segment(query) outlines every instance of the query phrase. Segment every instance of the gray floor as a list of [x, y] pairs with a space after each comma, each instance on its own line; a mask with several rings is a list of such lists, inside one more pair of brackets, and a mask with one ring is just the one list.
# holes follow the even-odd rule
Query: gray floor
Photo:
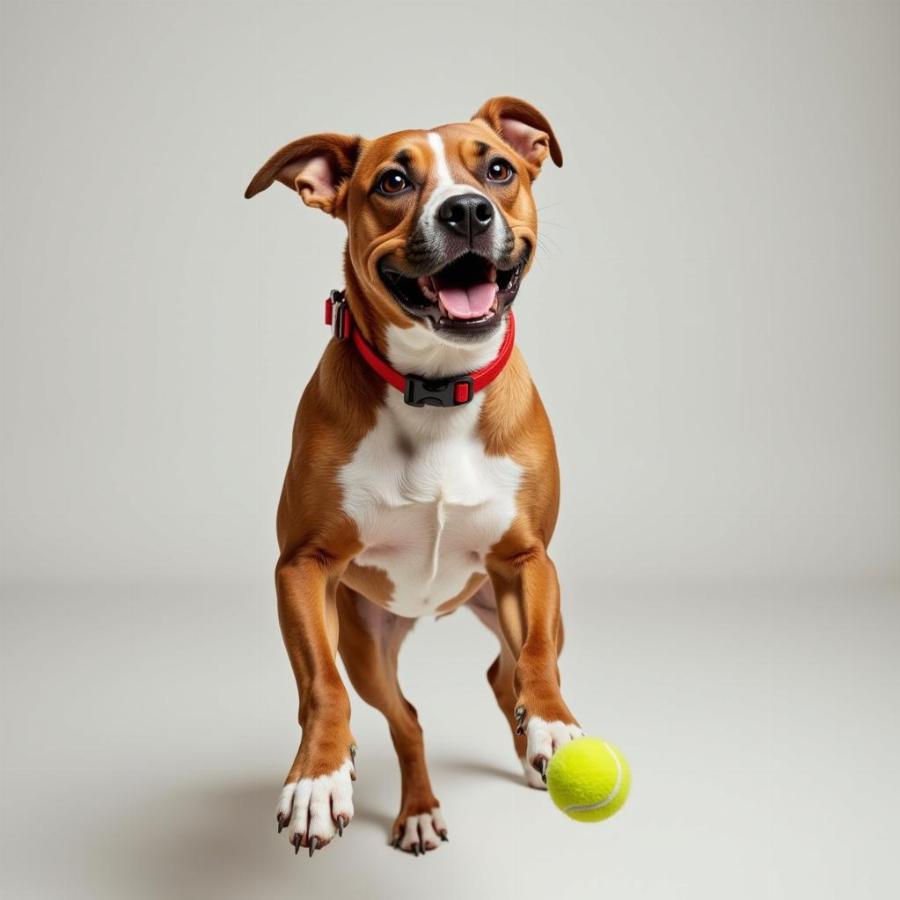
[[360, 747], [355, 819], [344, 838], [312, 860], [294, 855], [275, 829], [274, 808], [281, 779], [296, 747], [293, 684], [279, 638], [268, 583], [245, 587], [101, 587], [8, 590], [3, 609], [2, 895], [17, 900], [58, 898], [459, 897], [761, 898], [884, 898], [900, 892], [896, 863], [900, 777], [896, 763], [900, 741], [900, 597], [895, 589], [849, 586], [845, 589], [567, 585], [568, 642], [561, 666], [567, 698], [587, 729], [617, 742], [629, 756], [634, 774], [633, 798], [616, 818], [592, 827], [572, 823], [556, 811], [545, 794], [524, 788], [506, 731], [483, 677], [494, 651], [493, 638], [464, 610], [440, 622], [422, 622], [404, 649], [401, 677], [426, 729], [433, 779], [449, 821], [451, 842], [420, 860], [387, 848], [387, 829], [396, 811], [400, 781], [381, 717], [355, 699], [353, 725]]

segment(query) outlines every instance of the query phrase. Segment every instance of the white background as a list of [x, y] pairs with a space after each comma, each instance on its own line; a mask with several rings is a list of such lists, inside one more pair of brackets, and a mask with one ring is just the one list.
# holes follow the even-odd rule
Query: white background
[[556, 126], [566, 167], [546, 171], [535, 188], [543, 225], [539, 259], [517, 304], [523, 349], [556, 428], [565, 493], [555, 551], [563, 572], [585, 569], [600, 578], [878, 578], [900, 573], [900, 63], [897, 4], [563, 4], [556, 10], [529, 4], [86, 3], [3, 4], [3, 343], [4, 563], [12, 580], [254, 579], [274, 561], [273, 518], [297, 400], [326, 342], [321, 299], [340, 282], [343, 226], [306, 207], [280, 186], [248, 203], [241, 192], [258, 166], [280, 145], [304, 134], [330, 130], [372, 135], [466, 118], [490, 95], [514, 92], [538, 105]]
[[[2, 46], [2, 618], [0, 624], [2, 892], [17, 898], [447, 897], [880, 898], [900, 894], [896, 871], [900, 656], [900, 13], [896, 2], [331, 2], [2, 2]], [[634, 767], [634, 798], [614, 820], [592, 829], [566, 822], [540, 793], [527, 791], [483, 676], [496, 643], [466, 612], [418, 626], [401, 659], [401, 681], [424, 721], [434, 785], [450, 823], [451, 843], [418, 862], [385, 848], [400, 781], [382, 718], [354, 697], [352, 726], [361, 749], [356, 818], [342, 841], [311, 860], [295, 859], [274, 828], [274, 801], [297, 744], [295, 688], [278, 634], [273, 594], [274, 518], [296, 403], [326, 341], [321, 301], [340, 281], [343, 228], [278, 186], [248, 203], [241, 193], [258, 166], [284, 142], [319, 130], [377, 134], [465, 119], [491, 94], [519, 94], [546, 112], [565, 151], [564, 169], [547, 168], [536, 186], [542, 237], [537, 262], [516, 302], [519, 339], [555, 427], [564, 483], [560, 524], [551, 549], [561, 572], [567, 628], [563, 691], [584, 726], [622, 746]]]

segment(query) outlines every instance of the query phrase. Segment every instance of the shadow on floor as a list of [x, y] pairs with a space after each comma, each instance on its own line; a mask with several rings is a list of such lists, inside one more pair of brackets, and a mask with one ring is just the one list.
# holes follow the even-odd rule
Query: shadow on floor
[[487, 777], [493, 780], [502, 780], [514, 784], [518, 787], [522, 787], [524, 783], [524, 778], [520, 770], [515, 771], [495, 765], [472, 759], [449, 759], [435, 762], [434, 768], [437, 778], [443, 770], [457, 775]]
[[[376, 806], [363, 781], [357, 782], [355, 794], [355, 817], [351, 828], [341, 841], [347, 846], [340, 853], [329, 847], [310, 861], [303, 850], [296, 858], [283, 835], [278, 837], [274, 813], [278, 784], [269, 778], [229, 782], [223, 778], [177, 782], [151, 796], [126, 802], [117, 818], [92, 831], [85, 869], [93, 895], [126, 897], [130, 900], [207, 897], [219, 900], [245, 900], [252, 897], [296, 897], [298, 889], [308, 896], [339, 896], [333, 892], [339, 882], [350, 897], [359, 890], [374, 898], [375, 887], [367, 882], [373, 871], [383, 872], [396, 864], [387, 844], [395, 810]], [[522, 774], [473, 759], [446, 758], [434, 760], [434, 775], [439, 782], [474, 779], [502, 780], [523, 788]]]
[[[320, 887], [324, 896], [334, 885], [335, 870], [346, 865], [347, 855], [324, 852], [314, 860], [294, 856], [283, 835], [278, 837], [274, 814], [278, 786], [269, 779], [239, 783], [189, 783], [160, 794], [139, 806], [123, 809], [121, 819], [110, 823], [106, 832], [98, 832], [89, 853], [89, 876], [97, 896], [120, 896], [135, 900], [189, 897], [234, 900], [256, 897], [296, 896], [298, 884], [316, 896]], [[374, 809], [363, 797], [358, 797], [352, 831], [341, 840], [380, 849], [387, 844], [392, 817], [384, 811]]]

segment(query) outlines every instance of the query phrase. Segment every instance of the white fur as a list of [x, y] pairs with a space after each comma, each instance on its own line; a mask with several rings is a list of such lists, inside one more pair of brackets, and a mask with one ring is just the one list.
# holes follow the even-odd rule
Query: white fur
[[504, 232], [503, 224], [504, 218], [492, 199], [477, 186], [471, 183], [454, 181], [450, 171], [444, 144], [440, 135], [435, 132], [428, 132], [427, 139], [435, 158], [436, 186], [424, 205], [420, 214], [423, 231], [430, 240], [438, 241], [437, 211], [441, 204], [449, 198], [458, 194], [476, 193], [482, 196], [491, 203], [494, 211], [494, 239], [495, 251], [499, 254], [503, 242]]
[[543, 781], [540, 774], [531, 766], [525, 757], [521, 757], [520, 761], [522, 765], [525, 779], [528, 786], [540, 790], [546, 790], [547, 786]]
[[318, 837], [320, 847], [332, 840], [337, 833], [335, 822], [336, 816], [343, 816], [347, 824], [353, 818], [352, 781], [353, 762], [348, 758], [340, 768], [329, 774], [312, 779], [306, 778], [285, 785], [280, 796], [277, 811], [281, 821], [288, 822], [288, 841], [293, 843], [295, 835], [306, 836], [306, 844], [313, 837]]
[[420, 215], [424, 231], [432, 237], [436, 231], [437, 211], [439, 207], [445, 200], [454, 195], [472, 192], [483, 193], [472, 185], [454, 181], [450, 171], [442, 138], [436, 132], [429, 132], [427, 138], [435, 159], [434, 169], [436, 184], [434, 189], [423, 206]]
[[[385, 405], [378, 409], [375, 428], [361, 441], [349, 463], [338, 473], [343, 492], [343, 511], [356, 522], [364, 547], [355, 562], [383, 570], [395, 586], [390, 611], [410, 618], [434, 614], [438, 607], [461, 592], [472, 574], [485, 572], [485, 555], [510, 527], [516, 513], [515, 500], [521, 477], [521, 467], [508, 457], [488, 456], [478, 433], [478, 420], [485, 395], [479, 392], [469, 404], [457, 408], [411, 407], [405, 404], [401, 392], [389, 387]], [[502, 338], [502, 329], [479, 347], [462, 347], [446, 344], [424, 329], [395, 329], [389, 332], [389, 359], [398, 370], [433, 376], [469, 371], [494, 358]]]
[[427, 139], [435, 157], [436, 172], [438, 180], [438, 187], [444, 187], [452, 184], [453, 180], [450, 173], [444, 145], [441, 136], [435, 132], [428, 132]]
[[583, 736], [583, 732], [577, 725], [558, 721], [546, 721], [536, 716], [530, 716], [526, 728], [527, 743], [526, 754], [527, 765], [531, 766], [537, 757], [542, 756], [549, 761], [556, 751], [575, 738]]
[[[464, 344], [450, 342], [443, 339], [429, 328], [417, 325], [411, 328], [402, 328], [392, 325], [387, 328], [387, 356], [393, 367], [402, 373], [412, 373], [428, 377], [441, 377], [473, 371], [485, 365], [497, 356], [508, 326], [508, 317], [504, 320], [494, 333], [482, 341]], [[447, 421], [446, 417], [438, 415], [437, 422]], [[438, 414], [449, 411], [438, 409]]]
[[441, 841], [440, 833], [448, 829], [439, 808], [435, 807], [430, 812], [408, 817], [404, 823], [400, 841], [399, 848], [412, 853], [414, 845], [420, 847], [425, 851], [437, 849]]

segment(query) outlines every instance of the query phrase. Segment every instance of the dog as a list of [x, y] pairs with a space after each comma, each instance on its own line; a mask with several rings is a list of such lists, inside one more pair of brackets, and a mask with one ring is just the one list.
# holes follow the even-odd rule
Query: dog
[[401, 809], [392, 827], [392, 846], [417, 856], [448, 840], [448, 827], [430, 781], [418, 715], [397, 684], [397, 662], [401, 645], [419, 617], [443, 615], [465, 605], [498, 636], [499, 654], [486, 673], [531, 787], [544, 788], [547, 764], [555, 750], [583, 732], [561, 695], [558, 659], [563, 640], [558, 576], [547, 551], [558, 513], [559, 473], [551, 425], [515, 340], [513, 303], [535, 258], [538, 222], [531, 187], [547, 159], [561, 167], [562, 152], [550, 124], [538, 109], [515, 97], [494, 97], [467, 122], [388, 134], [372, 140], [330, 132], [304, 137], [281, 148], [260, 168], [245, 191], [247, 199], [281, 181], [305, 203], [345, 222], [345, 286], [325, 301], [333, 336], [301, 398], [294, 425], [292, 450], [277, 514], [279, 554], [275, 576], [280, 626], [299, 692], [300, 743], [277, 805], [277, 824], [296, 852], [307, 847], [310, 856], [343, 834], [353, 817], [356, 745], [350, 727], [350, 700], [335, 660], [339, 652], [355, 691], [387, 718], [402, 774]]

